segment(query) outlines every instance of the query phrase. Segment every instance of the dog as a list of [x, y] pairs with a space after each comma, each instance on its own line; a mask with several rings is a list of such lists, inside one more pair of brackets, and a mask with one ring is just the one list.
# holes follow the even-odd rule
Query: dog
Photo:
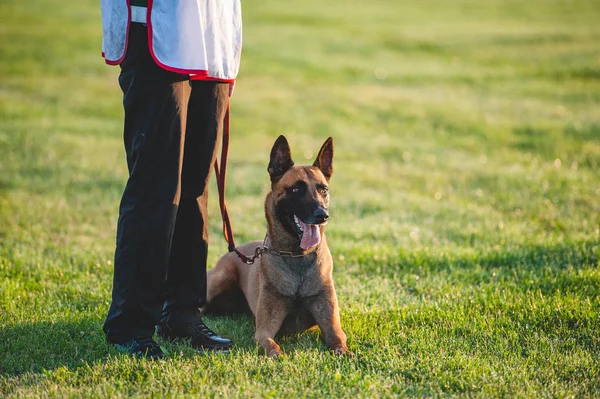
[[[353, 355], [347, 346], [347, 337], [341, 327], [339, 307], [332, 277], [333, 260], [326, 241], [325, 230], [329, 215], [328, 210], [330, 202], [328, 185], [333, 172], [333, 141], [330, 136], [321, 147], [313, 166], [295, 166], [287, 139], [282, 135], [275, 142], [271, 150], [268, 168], [272, 189], [266, 196], [265, 209], [268, 231], [264, 241], [256, 241], [245, 244], [238, 248], [242, 253], [259, 255], [253, 264], [247, 264], [232, 252], [223, 256], [207, 274], [207, 309], [220, 309], [229, 313], [249, 309], [255, 317], [255, 340], [269, 357], [275, 358], [283, 355], [281, 348], [275, 341], [275, 337], [298, 333], [319, 326], [326, 346], [337, 355]], [[245, 303], [235, 301], [243, 295]]]

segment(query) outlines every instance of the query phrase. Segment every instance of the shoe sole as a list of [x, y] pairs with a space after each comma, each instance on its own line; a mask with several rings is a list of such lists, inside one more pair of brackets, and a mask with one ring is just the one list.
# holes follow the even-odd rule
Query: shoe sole
[[191, 342], [192, 337], [182, 337], [163, 335], [159, 334], [160, 337], [174, 344], [187, 344], [194, 349], [198, 351], [203, 351], [207, 352], [209, 351], [218, 352], [229, 351], [233, 346], [233, 344], [224, 344], [221, 346], [210, 347], [194, 346]]

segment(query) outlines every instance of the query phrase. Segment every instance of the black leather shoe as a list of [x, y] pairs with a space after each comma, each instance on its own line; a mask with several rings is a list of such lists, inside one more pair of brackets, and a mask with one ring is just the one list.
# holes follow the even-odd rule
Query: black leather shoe
[[199, 350], [205, 350], [226, 351], [232, 347], [232, 341], [226, 338], [218, 336], [217, 334], [205, 325], [201, 318], [200, 313], [196, 311], [191, 319], [188, 317], [182, 321], [177, 314], [171, 315], [162, 321], [157, 330], [158, 335], [164, 338], [172, 341], [185, 340], [189, 340], [192, 347]]
[[120, 351], [133, 355], [137, 357], [151, 360], [158, 359], [164, 357], [164, 353], [159, 345], [150, 337], [144, 337], [142, 338], [135, 338], [126, 342], [121, 344], [113, 343], [113, 346]]

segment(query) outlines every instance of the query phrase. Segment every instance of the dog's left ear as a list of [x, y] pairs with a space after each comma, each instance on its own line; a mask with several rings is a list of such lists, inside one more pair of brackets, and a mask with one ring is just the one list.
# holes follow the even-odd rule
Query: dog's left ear
[[328, 183], [332, 175], [333, 171], [332, 163], [334, 151], [333, 144], [333, 140], [330, 136], [325, 142], [321, 148], [313, 165], [319, 168], [325, 177]]

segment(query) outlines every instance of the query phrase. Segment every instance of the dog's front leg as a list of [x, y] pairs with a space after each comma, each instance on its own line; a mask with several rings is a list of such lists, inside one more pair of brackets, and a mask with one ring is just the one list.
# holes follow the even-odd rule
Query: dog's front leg
[[353, 353], [348, 349], [346, 341], [347, 337], [341, 327], [340, 314], [334, 287], [325, 287], [325, 291], [320, 295], [306, 299], [306, 304], [322, 332], [324, 340], [329, 349], [333, 351], [336, 355], [346, 355], [353, 356]]
[[289, 311], [289, 301], [284, 297], [273, 293], [266, 289], [262, 289], [259, 295], [256, 316], [256, 329], [255, 340], [265, 351], [267, 356], [274, 358], [284, 355], [280, 347], [274, 340], [275, 335], [276, 335]]

